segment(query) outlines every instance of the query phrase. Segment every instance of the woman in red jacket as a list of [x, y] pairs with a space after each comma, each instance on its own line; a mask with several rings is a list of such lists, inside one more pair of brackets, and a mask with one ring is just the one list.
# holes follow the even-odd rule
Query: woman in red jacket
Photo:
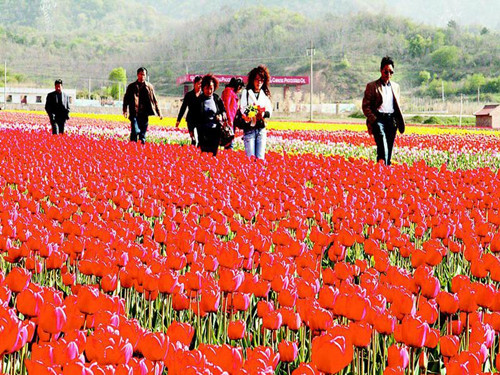
[[[234, 129], [233, 122], [234, 118], [236, 114], [239, 104], [238, 94], [240, 93], [244, 85], [243, 79], [233, 77], [227, 85], [221, 95], [221, 98], [223, 102], [225, 107], [228, 120], [230, 124]], [[225, 149], [233, 149], [233, 141], [229, 145], [225, 146]]]

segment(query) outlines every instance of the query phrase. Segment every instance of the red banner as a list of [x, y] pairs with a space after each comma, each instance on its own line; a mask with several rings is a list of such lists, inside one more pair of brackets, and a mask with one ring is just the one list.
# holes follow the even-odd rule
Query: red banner
[[[271, 76], [270, 83], [272, 85], [305, 85], [309, 84], [309, 76]], [[229, 83], [232, 77], [241, 78], [246, 84], [247, 76], [237, 75], [219, 75], [215, 74], [214, 76], [219, 80], [219, 83], [224, 84]], [[188, 74], [178, 77], [176, 81], [177, 85], [193, 82], [196, 76], [203, 76], [200, 74]]]

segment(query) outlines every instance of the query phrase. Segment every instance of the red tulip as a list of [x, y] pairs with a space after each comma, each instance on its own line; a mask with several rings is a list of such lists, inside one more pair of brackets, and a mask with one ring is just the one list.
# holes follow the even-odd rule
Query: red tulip
[[159, 292], [163, 293], [170, 294], [174, 293], [175, 288], [179, 285], [178, 283], [178, 279], [175, 273], [172, 271], [167, 270], [161, 273], [158, 282], [158, 288]]
[[173, 321], [167, 330], [166, 334], [172, 343], [178, 342], [186, 346], [190, 345], [194, 336], [194, 328], [190, 324], [186, 323], [181, 323]]
[[350, 330], [353, 345], [357, 347], [366, 347], [370, 345], [373, 328], [367, 323], [361, 322], [354, 322], [349, 325], [349, 332]]
[[330, 286], [324, 286], [320, 289], [318, 297], [318, 302], [320, 303], [321, 307], [329, 309], [334, 309], [336, 300], [339, 295], [339, 291]]
[[403, 342], [407, 345], [411, 347], [421, 347], [425, 344], [427, 336], [429, 333], [430, 329], [428, 324], [423, 322], [418, 318], [408, 316], [403, 319], [402, 326]]
[[99, 290], [96, 288], [88, 286], [83, 286], [78, 290], [77, 305], [81, 312], [85, 314], [92, 314], [96, 312], [99, 308]]
[[441, 351], [441, 354], [446, 357], [453, 357], [457, 355], [459, 349], [460, 341], [459, 337], [452, 335], [446, 335], [448, 336], [443, 336], [439, 339], [439, 343]]
[[59, 364], [57, 365], [65, 366], [79, 357], [79, 350], [78, 345], [74, 342], [68, 342], [64, 339], [60, 339], [54, 346], [54, 352], [53, 350], [54, 360], [54, 364]]
[[263, 318], [269, 314], [270, 312], [274, 311], [274, 308], [273, 303], [261, 300], [257, 302], [257, 316]]
[[33, 317], [38, 316], [42, 305], [44, 301], [42, 296], [38, 293], [28, 288], [19, 293], [17, 300], [17, 307], [18, 311], [24, 315], [29, 317]]
[[169, 345], [169, 341], [167, 336], [160, 332], [154, 333], [146, 333], [139, 339], [138, 346], [144, 357], [151, 361], [155, 362], [160, 361], [164, 361], [167, 356]]
[[458, 310], [459, 306], [459, 302], [458, 297], [456, 294], [452, 294], [445, 291], [440, 291], [436, 299], [437, 302], [442, 313], [452, 315], [450, 314], [455, 314]]
[[270, 330], [277, 330], [281, 327], [283, 320], [283, 319], [281, 315], [278, 311], [270, 311], [269, 313], [263, 316], [263, 327]]
[[229, 339], [233, 340], [237, 340], [242, 339], [245, 335], [246, 329], [246, 325], [244, 321], [242, 320], [235, 320], [237, 321], [232, 321], [228, 323], [228, 335]]
[[471, 286], [465, 286], [458, 291], [459, 307], [460, 311], [471, 313], [477, 310], [476, 296], [476, 292], [472, 288]]
[[4, 355], [15, 352], [22, 348], [27, 343], [28, 335], [28, 330], [17, 317], [13, 310], [3, 310], [0, 307], [0, 331], [2, 338], [0, 341], [0, 360], [2, 360]]
[[7, 275], [4, 281], [5, 285], [7, 285], [11, 291], [15, 293], [19, 293], [28, 287], [31, 277], [31, 273], [25, 269], [18, 267], [14, 267]]
[[393, 343], [388, 349], [388, 365], [391, 367], [401, 367], [404, 369], [406, 369], [409, 363], [409, 356], [407, 348], [404, 346], [399, 346]]
[[312, 361], [319, 371], [333, 374], [339, 372], [350, 364], [353, 358], [353, 346], [349, 337], [340, 335], [336, 336], [335, 337], [329, 334], [324, 334], [314, 338], [312, 342]]
[[218, 284], [222, 291], [227, 292], [233, 292], [237, 291], [243, 282], [244, 278], [244, 272], [221, 267], [219, 270], [219, 276], [220, 276]]
[[234, 293], [232, 296], [232, 301], [234, 309], [238, 311], [247, 311], [250, 305], [250, 297], [248, 294], [242, 293]]
[[292, 375], [320, 375], [321, 373], [317, 370], [313, 364], [304, 363], [300, 363], [298, 367], [292, 372]]
[[296, 342], [284, 341], [283, 339], [278, 345], [278, 349], [280, 356], [280, 360], [283, 362], [294, 362], [298, 355], [298, 346]]
[[39, 316], [39, 327], [49, 334], [56, 334], [62, 331], [67, 319], [63, 308], [55, 306], [50, 303], [45, 303], [41, 309]]

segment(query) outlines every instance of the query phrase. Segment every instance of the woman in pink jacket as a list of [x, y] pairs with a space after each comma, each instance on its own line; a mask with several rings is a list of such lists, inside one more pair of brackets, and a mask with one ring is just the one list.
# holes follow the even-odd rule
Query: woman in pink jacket
[[[244, 85], [243, 79], [233, 77], [230, 81], [226, 86], [221, 95], [221, 98], [224, 104], [226, 111], [228, 120], [230, 124], [234, 129], [233, 122], [234, 118], [236, 114], [239, 104], [238, 94], [240, 93]], [[226, 149], [233, 149], [233, 142], [232, 142], [224, 148]]]

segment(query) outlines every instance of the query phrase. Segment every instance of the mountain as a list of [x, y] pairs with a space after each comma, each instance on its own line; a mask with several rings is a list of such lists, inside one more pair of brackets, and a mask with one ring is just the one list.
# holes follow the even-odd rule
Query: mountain
[[418, 0], [304, 0], [204, 0], [192, 1], [164, 0], [147, 0], [143, 3], [153, 6], [163, 14], [172, 18], [193, 19], [216, 12], [233, 11], [248, 7], [285, 8], [289, 11], [296, 12], [309, 17], [319, 17], [327, 13], [336, 16], [343, 16], [364, 13], [379, 14], [397, 16], [403, 16], [428, 25], [444, 27], [451, 19], [461, 25], [477, 25], [493, 29], [500, 30], [500, 20], [498, 16], [500, 12], [500, 0]]
[[[0, 0], [0, 62], [7, 61], [9, 84], [51, 85], [55, 78], [62, 78], [66, 85], [83, 92], [89, 87], [104, 96], [109, 85], [108, 76], [112, 69], [123, 66], [128, 74], [128, 81], [135, 79], [135, 70], [140, 66], [148, 67], [152, 81], [161, 94], [180, 95], [183, 88], [176, 86], [176, 78], [186, 72], [195, 73], [245, 74], [257, 64], [266, 64], [274, 75], [309, 75], [311, 60], [305, 53], [312, 40], [315, 46], [314, 67], [315, 90], [327, 100], [347, 100], [360, 97], [365, 82], [377, 78], [380, 57], [387, 54], [395, 57], [397, 73], [395, 78], [406, 92], [418, 92], [422, 95], [434, 95], [444, 87], [452, 95], [462, 92], [474, 92], [474, 86], [491, 84], [488, 92], [496, 92], [494, 80], [500, 76], [500, 44], [497, 31], [484, 26], [464, 26], [447, 16], [470, 10], [464, 0], [437, 1], [421, 0], [419, 10], [416, 4], [407, 0], [327, 0], [303, 1], [255, 0], [251, 1], [215, 0], [182, 1], [162, 0], [89, 0], [85, 1], [67, 0]], [[436, 27], [396, 15], [404, 11], [411, 11], [421, 17], [433, 13], [426, 21], [441, 17], [444, 25]], [[484, 7], [496, 11], [500, 2], [478, 0], [476, 12], [467, 14], [471, 20]]]

